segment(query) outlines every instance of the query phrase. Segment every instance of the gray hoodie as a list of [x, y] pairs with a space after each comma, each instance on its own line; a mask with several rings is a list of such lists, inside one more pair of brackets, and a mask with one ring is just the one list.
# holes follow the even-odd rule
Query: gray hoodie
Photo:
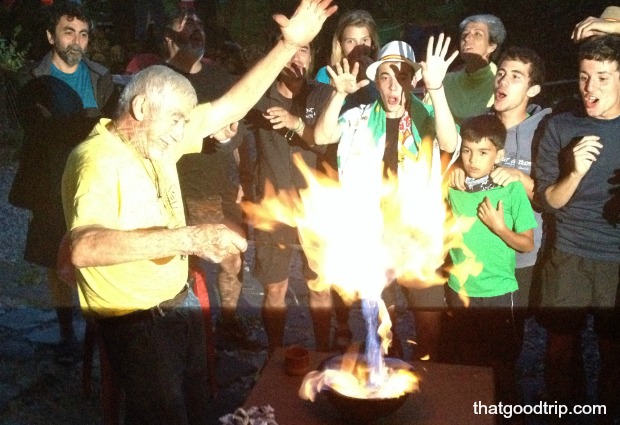
[[[539, 105], [530, 104], [527, 109], [528, 117], [523, 121], [517, 125], [507, 129], [507, 134], [505, 146], [505, 156], [501, 165], [505, 167], [515, 168], [530, 176], [532, 167], [532, 144], [536, 130], [545, 116], [551, 113], [551, 108], [542, 109]], [[538, 251], [540, 249], [542, 237], [542, 218], [540, 213], [535, 210], [535, 215], [538, 227], [534, 229], [534, 250], [527, 253], [517, 253], [516, 260], [516, 268], [532, 267], [535, 263]]]

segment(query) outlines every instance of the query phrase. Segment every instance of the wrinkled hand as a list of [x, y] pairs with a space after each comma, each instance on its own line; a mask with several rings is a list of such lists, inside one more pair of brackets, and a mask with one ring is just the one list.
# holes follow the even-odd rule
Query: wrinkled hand
[[449, 67], [457, 56], [459, 52], [455, 50], [450, 57], [446, 59], [446, 57], [451, 39], [450, 36], [444, 39], [444, 35], [442, 32], [439, 36], [436, 47], [434, 44], [434, 38], [432, 35], [428, 42], [427, 46], [426, 61], [420, 62], [422, 69], [422, 76], [426, 87], [435, 88], [440, 87]]
[[573, 30], [571, 37], [573, 41], [577, 42], [594, 35], [602, 35], [617, 32], [620, 27], [620, 23], [594, 17], [589, 17], [578, 23]]
[[508, 167], [496, 167], [490, 174], [491, 180], [496, 184], [502, 186], [506, 186], [510, 183], [520, 181], [523, 173], [517, 169]]
[[263, 115], [265, 119], [269, 120], [275, 130], [284, 128], [291, 129], [296, 128], [299, 122], [299, 117], [295, 116], [285, 109], [281, 107], [272, 107], [267, 109], [267, 110]]
[[191, 253], [192, 254], [216, 263], [220, 262], [229, 255], [238, 254], [247, 250], [247, 241], [237, 233], [222, 224], [203, 224], [195, 227], [192, 233], [192, 239], [193, 247]]
[[358, 82], [357, 77], [359, 70], [359, 63], [357, 62], [350, 68], [348, 60], [344, 58], [341, 65], [339, 62], [335, 66], [335, 70], [331, 67], [327, 65], [327, 71], [330, 76], [332, 85], [338, 93], [345, 94], [350, 94], [354, 93], [361, 88], [369, 84], [369, 79], [364, 79]]
[[487, 196], [483, 201], [479, 205], [477, 211], [477, 215], [480, 219], [493, 233], [497, 234], [507, 228], [504, 219], [503, 203], [500, 199], [496, 210]]
[[573, 157], [574, 161], [573, 170], [578, 176], [584, 176], [591, 167], [592, 163], [596, 161], [601, 149], [604, 146], [599, 142], [600, 138], [592, 135], [583, 137], [573, 148]]
[[234, 122], [219, 130], [218, 132], [214, 133], [212, 137], [221, 142], [227, 142], [231, 138], [235, 136], [238, 130], [238, 122]]
[[290, 44], [300, 47], [308, 45], [313, 38], [317, 35], [326, 19], [337, 11], [337, 5], [330, 6], [332, 0], [301, 0], [300, 4], [291, 18], [289, 19], [280, 14], [274, 15], [273, 18], [280, 27], [284, 42]]
[[463, 169], [459, 167], [454, 167], [450, 173], [450, 186], [456, 189], [461, 191], [465, 191], [466, 189], [465, 181], [466, 177], [465, 173]]

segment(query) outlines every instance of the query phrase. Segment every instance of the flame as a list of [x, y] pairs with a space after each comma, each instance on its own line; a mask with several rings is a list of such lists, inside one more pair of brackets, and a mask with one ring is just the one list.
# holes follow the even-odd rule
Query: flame
[[343, 357], [339, 369], [330, 368], [320, 371], [313, 371], [306, 374], [299, 391], [300, 398], [307, 400], [314, 401], [317, 393], [321, 392], [324, 388], [329, 388], [345, 396], [353, 398], [395, 398], [419, 390], [419, 378], [408, 369], [390, 368], [384, 368], [385, 378], [381, 386], [366, 385], [372, 372], [367, 364], [359, 361], [355, 352], [349, 351]]
[[[307, 181], [307, 187], [298, 191], [276, 191], [269, 183], [264, 189], [265, 196], [260, 204], [241, 203], [251, 224], [257, 228], [269, 230], [282, 223], [297, 228], [300, 242], [310, 266], [319, 277], [308, 283], [312, 290], [321, 291], [332, 286], [348, 302], [360, 299], [381, 300], [381, 291], [396, 278], [399, 284], [411, 287], [424, 287], [446, 283], [444, 261], [450, 248], [465, 248], [462, 235], [473, 224], [473, 220], [457, 220], [449, 212], [444, 201], [447, 189], [440, 172], [431, 169], [432, 157], [432, 141], [424, 139], [417, 157], [404, 158], [399, 168], [398, 177], [390, 175], [383, 179], [376, 177], [383, 175], [383, 164], [379, 161], [359, 158], [354, 169], [338, 182], [327, 176], [310, 169], [298, 155], [292, 159]], [[309, 387], [320, 390], [324, 385], [346, 387], [360, 381], [355, 374], [347, 373], [343, 375], [325, 371], [316, 375], [312, 372]], [[386, 353], [391, 341], [391, 326], [385, 305], [379, 304], [381, 351]], [[478, 274], [483, 266], [472, 257], [453, 271], [464, 282], [468, 274]], [[413, 379], [397, 373], [385, 376], [387, 388], [395, 381], [409, 389]], [[364, 386], [357, 385], [358, 391], [365, 392]]]

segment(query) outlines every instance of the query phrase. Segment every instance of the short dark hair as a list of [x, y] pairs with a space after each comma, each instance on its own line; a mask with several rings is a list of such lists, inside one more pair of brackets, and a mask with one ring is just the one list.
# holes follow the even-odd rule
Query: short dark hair
[[530, 87], [536, 85], [540, 85], [544, 84], [546, 71], [544, 62], [540, 56], [532, 49], [525, 47], [508, 47], [501, 55], [497, 63], [501, 66], [501, 63], [508, 60], [517, 61], [530, 65], [529, 75], [530, 81]]
[[503, 149], [505, 145], [506, 133], [506, 129], [503, 123], [493, 114], [485, 114], [468, 118], [461, 124], [460, 135], [464, 141], [473, 142], [477, 143], [486, 138], [491, 141], [498, 150]]
[[92, 23], [85, 13], [81, 5], [72, 1], [58, 1], [49, 10], [47, 29], [51, 34], [55, 34], [56, 27], [63, 16], [67, 16], [69, 20], [77, 19], [88, 24], [89, 30], [92, 29]]
[[582, 42], [579, 47], [578, 57], [579, 63], [583, 60], [593, 60], [601, 62], [608, 61], [616, 62], [619, 67], [620, 65], [620, 35], [616, 34], [608, 34], [600, 37], [591, 37]]

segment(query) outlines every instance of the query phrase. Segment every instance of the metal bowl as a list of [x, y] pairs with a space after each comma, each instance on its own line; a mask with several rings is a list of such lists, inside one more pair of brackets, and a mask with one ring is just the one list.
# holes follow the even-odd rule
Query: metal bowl
[[[411, 393], [407, 393], [391, 398], [358, 398], [347, 396], [331, 388], [326, 388], [321, 391], [321, 396], [326, 399], [339, 414], [344, 421], [351, 423], [367, 423], [392, 414], [398, 410], [407, 400]], [[412, 371], [413, 367], [409, 364], [399, 359], [393, 358], [385, 358], [384, 360], [387, 367], [394, 369], [406, 369]], [[342, 354], [331, 358], [324, 361], [319, 368], [320, 370], [331, 369], [339, 369], [342, 359]], [[360, 356], [356, 362], [365, 362], [365, 356]]]

